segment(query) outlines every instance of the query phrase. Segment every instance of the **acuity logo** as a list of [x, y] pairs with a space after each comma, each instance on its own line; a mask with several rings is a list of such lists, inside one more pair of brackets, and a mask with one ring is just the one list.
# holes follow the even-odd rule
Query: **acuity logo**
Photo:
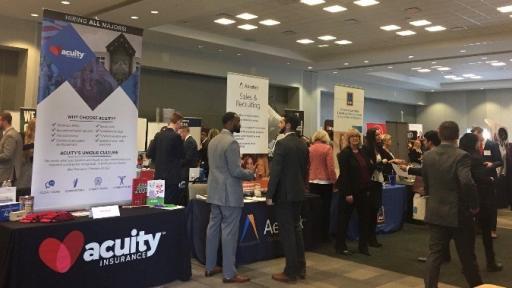
[[49, 47], [50, 54], [51, 52], [54, 56], [58, 56], [61, 55], [70, 58], [79, 59], [83, 59], [85, 55], [85, 52], [82, 52], [76, 49], [72, 51], [70, 50], [66, 50], [61, 47], [56, 45], [53, 45]]
[[257, 240], [259, 241], [259, 235], [257, 231], [257, 228], [254, 216], [253, 214], [248, 214], [245, 221], [242, 234], [240, 238], [241, 241], [244, 240], [248, 232], [250, 227], [252, 227], [252, 229]]

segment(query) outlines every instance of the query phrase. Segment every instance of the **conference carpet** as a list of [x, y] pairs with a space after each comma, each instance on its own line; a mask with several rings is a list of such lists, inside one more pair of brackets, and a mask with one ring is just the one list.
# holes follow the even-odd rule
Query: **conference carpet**
[[[424, 225], [405, 224], [402, 230], [392, 234], [383, 235], [379, 235], [379, 240], [384, 246], [381, 248], [370, 248], [371, 257], [356, 253], [351, 256], [345, 256], [337, 255], [331, 245], [324, 244], [313, 252], [321, 254], [396, 272], [399, 273], [422, 278], [425, 272], [425, 263], [417, 261], [417, 257], [422, 256], [426, 256], [428, 245], [428, 228]], [[506, 287], [512, 287], [512, 253], [510, 253], [512, 238], [512, 230], [499, 227], [498, 231], [499, 237], [495, 242], [495, 251], [498, 259], [505, 266], [503, 272], [492, 273], [488, 273], [485, 268], [485, 256], [480, 234], [477, 236], [476, 249], [477, 258], [479, 263], [482, 277], [485, 283], [500, 285]], [[452, 262], [442, 265], [441, 272], [440, 281], [452, 285], [460, 287], [468, 287], [461, 272], [461, 267], [455, 249], [454, 243], [452, 241], [451, 246]], [[357, 242], [348, 242], [349, 249], [357, 251]]]

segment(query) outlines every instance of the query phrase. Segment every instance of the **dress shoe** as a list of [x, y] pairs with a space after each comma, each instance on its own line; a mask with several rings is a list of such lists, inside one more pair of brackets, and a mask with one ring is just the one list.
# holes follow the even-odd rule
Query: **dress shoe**
[[222, 272], [222, 268], [218, 266], [217, 266], [213, 268], [214, 269], [210, 271], [206, 270], [205, 273], [205, 277], [211, 277]]
[[427, 257], [419, 257], [416, 259], [420, 262], [426, 262], [427, 261]]
[[237, 275], [230, 279], [223, 278], [223, 283], [245, 283], [250, 281], [250, 278], [244, 276], [238, 275]]
[[493, 239], [497, 239], [498, 237], [497, 233], [495, 232], [497, 231], [491, 231], [491, 238]]
[[288, 277], [285, 273], [277, 273], [272, 275], [272, 279], [279, 282], [288, 283], [295, 283], [296, 281], [296, 279]]
[[494, 264], [487, 265], [487, 271], [490, 272], [498, 272], [503, 270], [503, 265], [500, 263], [492, 263]]
[[367, 256], [371, 256], [371, 254], [369, 252], [368, 248], [360, 248], [359, 251], [359, 253]]
[[379, 248], [383, 246], [382, 244], [377, 241], [373, 241], [369, 243], [369, 246], [375, 248]]
[[352, 254], [352, 252], [346, 248], [341, 248], [343, 249], [336, 249], [336, 253], [342, 255], [347, 256], [351, 256]]

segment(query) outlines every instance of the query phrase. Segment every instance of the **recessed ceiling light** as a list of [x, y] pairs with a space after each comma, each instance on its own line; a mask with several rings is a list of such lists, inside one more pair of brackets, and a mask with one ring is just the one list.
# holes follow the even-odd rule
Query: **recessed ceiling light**
[[441, 68], [444, 66], [433, 66], [430, 68], [434, 69]]
[[35, 13], [30, 13], [30, 16], [34, 17], [38, 17], [40, 15]]
[[225, 25], [229, 25], [235, 23], [236, 21], [231, 19], [225, 18], [221, 18], [214, 20], [214, 22], [220, 24]]
[[393, 66], [389, 66], [386, 68], [391, 69], [393, 68]]
[[382, 26], [379, 28], [386, 31], [392, 31], [401, 29], [401, 27], [393, 24], [394, 25], [390, 25]]
[[157, 10], [151, 10], [150, 13], [153, 14], [159, 14], [159, 11]]
[[216, 51], [220, 52], [223, 52], [223, 49], [219, 49]]
[[304, 38], [306, 39], [300, 39], [296, 41], [297, 43], [304, 44], [310, 44], [316, 42], [310, 39]]
[[364, 60], [364, 63], [369, 63], [369, 61], [368, 60]]
[[407, 57], [410, 59], [411, 59], [415, 57], [416, 56], [411, 55]]
[[240, 56], [242, 55], [242, 53], [238, 53], [235, 55]]
[[312, 6], [321, 4], [325, 3], [325, 0], [301, 0], [300, 2], [304, 4]]
[[430, 32], [437, 32], [446, 30], [447, 29], [443, 26], [438, 25], [436, 26], [427, 27], [424, 29]]
[[350, 64], [348, 63], [344, 63], [344, 66], [348, 66]]
[[432, 61], [431, 64], [436, 64], [437, 62], [436, 61]]
[[198, 44], [197, 48], [201, 49], [205, 47], [203, 45], [199, 45]]
[[352, 44], [352, 42], [348, 40], [341, 40], [333, 42], [340, 45], [347, 45]]
[[503, 13], [507, 13], [512, 12], [512, 5], [510, 5], [506, 6], [498, 7], [497, 10]]
[[462, 53], [466, 53], [468, 51], [464, 50], [460, 50], [459, 52]]
[[405, 30], [401, 31], [395, 33], [401, 36], [408, 36], [415, 35], [416, 33], [416, 32], [409, 30]]
[[456, 78], [452, 78], [452, 80], [464, 80], [464, 78], [462, 77], [454, 77]]
[[312, 66], [308, 66], [308, 67], [306, 68], [310, 70], [314, 68]]
[[379, 1], [373, 0], [360, 0], [352, 2], [357, 5], [365, 7], [366, 6], [370, 6], [375, 5], [380, 3]]
[[325, 41], [329, 41], [337, 39], [336, 38], [336, 37], [329, 35], [322, 35], [324, 36], [319, 36], [318, 39]]
[[420, 20], [418, 20], [410, 22], [408, 23], [414, 26], [419, 27], [428, 25], [433, 24], [429, 21], [424, 19]]
[[321, 45], [317, 45], [317, 47], [322, 48], [329, 47], [329, 45], [327, 44], [319, 44]]
[[263, 25], [270, 26], [272, 26], [280, 24], [280, 22], [272, 19], [268, 19], [258, 22]]
[[431, 70], [429, 69], [420, 69], [416, 71], [419, 71], [417, 72], [424, 73], [431, 72]]
[[331, 73], [336, 74], [338, 73], [338, 71], [334, 71]]
[[496, 63], [491, 63], [492, 66], [503, 66], [508, 65], [506, 63], [502, 62], [494, 62]]
[[254, 25], [250, 24], [243, 24], [245, 25], [240, 25], [237, 27], [244, 30], [248, 30], [246, 31], [251, 30], [259, 28], [258, 27]]
[[285, 63], [288, 65], [289, 65], [292, 63], [290, 62]]
[[489, 58], [485, 57], [480, 58], [483, 60], [487, 60]]
[[437, 70], [442, 71], [449, 71], [452, 69], [449, 67], [440, 67], [438, 68], [437, 69]]
[[475, 76], [469, 78], [474, 79], [481, 79], [482, 77], [483, 76], [479, 76], [475, 75]]
[[64, 5], [69, 5], [72, 3], [69, 1], [61, 1], [60, 3]]
[[134, 20], [136, 20], [140, 18], [137, 16], [131, 16], [130, 18]]
[[255, 15], [250, 13], [243, 13], [238, 15], [235, 17], [246, 20], [249, 20], [254, 19], [259, 17]]
[[500, 62], [496, 60], [491, 60], [489, 61], [485, 61], [486, 64], [490, 64]]
[[474, 77], [477, 75], [473, 74], [464, 74], [461, 76], [468, 78]]
[[447, 75], [443, 77], [449, 79], [457, 78], [457, 76], [455, 75]]
[[411, 68], [411, 70], [418, 70], [423, 68], [421, 67], [413, 67], [415, 68]]
[[334, 5], [332, 6], [324, 7], [323, 10], [324, 10], [331, 13], [336, 13], [340, 12], [345, 11], [348, 9], [344, 7], [339, 5]]

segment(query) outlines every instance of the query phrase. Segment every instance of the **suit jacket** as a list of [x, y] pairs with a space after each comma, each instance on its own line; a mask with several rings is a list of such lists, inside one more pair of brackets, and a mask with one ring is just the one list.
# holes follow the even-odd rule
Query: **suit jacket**
[[182, 177], [184, 181], [188, 181], [189, 179], [189, 174], [190, 170], [188, 169], [198, 167], [199, 161], [200, 161], [200, 157], [196, 140], [191, 136], [189, 136], [184, 142], [184, 154], [185, 154], [182, 167]]
[[181, 173], [182, 161], [184, 158], [184, 152], [183, 141], [180, 135], [170, 128], [168, 128], [155, 136], [153, 145], [148, 149], [147, 156], [155, 162], [155, 179], [159, 179], [166, 180], [166, 190], [171, 189], [176, 190], [181, 179]]
[[23, 162], [23, 142], [20, 133], [12, 127], [8, 129], [0, 140], [0, 183], [6, 180], [13, 180], [21, 175], [21, 169]]
[[[350, 147], [346, 147], [337, 155], [338, 159], [340, 170], [339, 180], [337, 182], [338, 188], [342, 193], [342, 195], [347, 196], [353, 195], [361, 191], [365, 187], [362, 187], [360, 179], [360, 166], [358, 161], [354, 153]], [[371, 163], [366, 149], [361, 148], [359, 151], [364, 158], [365, 159], [370, 177], [374, 171], [374, 167]]]
[[407, 171], [409, 175], [420, 176], [421, 178], [422, 174], [422, 167], [409, 167]]
[[494, 184], [493, 177], [495, 170], [494, 168], [489, 168], [484, 165], [483, 159], [481, 155], [477, 153], [471, 155], [471, 170], [472, 176], [475, 182], [479, 196], [479, 203], [481, 207], [486, 207], [490, 208], [495, 203], [494, 188]]
[[234, 207], [243, 207], [243, 197], [242, 180], [254, 180], [254, 174], [248, 170], [241, 169], [240, 147], [238, 143], [235, 139], [230, 131], [223, 129], [219, 135], [212, 139], [208, 146], [209, 169], [208, 184], [208, 195], [207, 202], [215, 205]]
[[309, 168], [309, 150], [305, 142], [299, 137], [297, 133], [290, 133], [282, 139], [277, 142], [274, 150], [273, 159], [271, 163], [270, 174], [270, 178], [268, 187], [267, 198], [277, 202], [292, 202], [303, 201], [306, 188], [306, 183], [309, 182], [308, 174]]
[[425, 194], [429, 196], [425, 219], [425, 222], [432, 224], [449, 227], [458, 227], [459, 223], [459, 216], [466, 216], [470, 213], [470, 209], [478, 209], [478, 198], [476, 186], [471, 174], [471, 156], [467, 153], [450, 144], [442, 144], [425, 153], [422, 169], [422, 174], [425, 186]]
[[496, 171], [491, 175], [496, 178], [498, 177], [497, 173], [496, 168], [503, 166], [503, 162], [500, 150], [498, 144], [490, 140], [485, 141], [484, 150], [483, 161], [486, 162], [490, 162], [492, 163], [492, 167]]

